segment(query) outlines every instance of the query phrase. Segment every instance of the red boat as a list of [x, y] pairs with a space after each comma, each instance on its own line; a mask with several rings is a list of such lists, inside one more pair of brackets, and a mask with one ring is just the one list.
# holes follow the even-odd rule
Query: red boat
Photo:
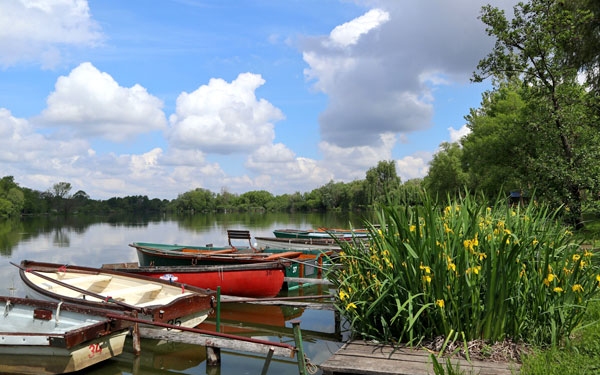
[[279, 293], [283, 286], [286, 264], [276, 261], [268, 262], [245, 264], [205, 265], [185, 266], [140, 266], [136, 263], [107, 264], [102, 267], [119, 271], [143, 275], [202, 288], [216, 290], [219, 286], [222, 294], [245, 297], [261, 298], [274, 297]]

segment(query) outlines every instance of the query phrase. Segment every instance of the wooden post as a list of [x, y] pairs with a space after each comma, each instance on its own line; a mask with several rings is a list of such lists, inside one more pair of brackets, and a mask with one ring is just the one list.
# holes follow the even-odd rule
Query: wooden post
[[266, 375], [272, 358], [274, 353], [274, 349], [275, 348], [271, 347], [268, 352], [266, 360], [262, 370], [261, 375]]
[[291, 321], [293, 328], [295, 341], [297, 352], [299, 375], [307, 375], [306, 369], [306, 365], [305, 356], [303, 349], [303, 344], [301, 332], [300, 327], [300, 321], [298, 320]]
[[220, 348], [212, 346], [206, 346], [207, 356], [207, 366], [219, 366], [221, 361], [220, 350]]
[[[139, 327], [139, 323], [137, 321], [133, 326], [132, 331], [133, 351], [136, 356], [139, 356], [141, 353], [141, 339]], [[132, 311], [133, 318], [137, 318], [137, 311]]]
[[216, 301], [216, 332], [220, 332], [220, 313], [221, 287], [219, 286], [217, 286]]

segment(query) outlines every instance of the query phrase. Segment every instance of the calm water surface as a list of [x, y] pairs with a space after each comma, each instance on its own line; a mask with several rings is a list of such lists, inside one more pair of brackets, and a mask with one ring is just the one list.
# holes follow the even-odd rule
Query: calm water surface
[[[10, 262], [17, 264], [24, 259], [57, 263], [99, 267], [104, 263], [137, 262], [136, 250], [127, 244], [134, 242], [151, 242], [199, 245], [211, 243], [217, 246], [227, 244], [227, 229], [248, 229], [253, 236], [272, 236], [272, 230], [281, 228], [362, 227], [365, 217], [358, 215], [326, 214], [256, 214], [197, 215], [183, 218], [166, 217], [88, 218], [79, 217], [67, 219], [47, 218], [27, 218], [20, 221], [0, 222], [0, 271], [4, 277], [1, 294], [5, 295], [26, 296], [16, 268]], [[311, 363], [320, 364], [339, 348], [347, 333], [346, 325], [337, 323], [334, 311], [274, 306], [263, 306], [239, 304], [229, 304], [223, 306], [222, 332], [294, 344], [291, 321], [298, 318], [302, 332], [304, 349]], [[138, 359], [129, 351], [116, 358], [89, 369], [84, 373], [97, 375], [120, 374], [261, 374], [265, 361], [265, 356], [222, 350], [220, 367], [206, 367], [206, 351], [204, 347], [175, 343], [159, 343], [144, 339], [142, 343], [142, 354]], [[269, 367], [268, 374], [298, 374], [296, 360], [274, 357]], [[329, 293], [326, 287], [314, 286], [281, 294], [286, 295], [316, 295]]]

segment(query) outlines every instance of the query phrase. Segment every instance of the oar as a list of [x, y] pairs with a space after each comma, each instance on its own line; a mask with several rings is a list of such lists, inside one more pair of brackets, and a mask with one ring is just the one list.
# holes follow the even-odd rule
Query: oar
[[75, 286], [50, 277], [39, 272], [33, 270], [29, 270], [23, 267], [12, 262], [9, 263], [18, 268], [24, 272], [28, 272], [43, 279], [54, 283], [61, 286], [98, 299], [118, 305], [130, 310], [143, 311], [143, 308], [137, 306], [131, 305], [127, 303], [115, 300], [108, 296], [104, 296]]

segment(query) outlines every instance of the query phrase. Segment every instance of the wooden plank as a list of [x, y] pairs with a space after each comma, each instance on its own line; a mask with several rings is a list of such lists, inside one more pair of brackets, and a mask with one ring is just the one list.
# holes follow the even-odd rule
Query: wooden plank
[[135, 286], [120, 289], [116, 289], [109, 292], [104, 292], [109, 296], [115, 298], [119, 297], [123, 298], [128, 295], [133, 294], [142, 294], [152, 292], [157, 292], [162, 290], [162, 285], [156, 284], [143, 284]]
[[[329, 359], [320, 366], [325, 374], [340, 374], [395, 375], [428, 375], [433, 373], [433, 366], [430, 352], [423, 349], [414, 349], [406, 347], [395, 348], [389, 345], [382, 345], [367, 343], [363, 341], [355, 340], [345, 344]], [[462, 358], [452, 358], [451, 362], [462, 370], [482, 375], [510, 375], [518, 373], [519, 365], [514, 363], [479, 361], [468, 361]], [[443, 357], [437, 360], [444, 366], [447, 358]]]
[[193, 344], [204, 346], [212, 346], [220, 348], [242, 351], [266, 355], [273, 350], [273, 355], [281, 357], [293, 358], [295, 355], [295, 351], [287, 348], [258, 343], [249, 342], [206, 335], [190, 332], [176, 332], [140, 327], [140, 333], [141, 337], [159, 340], [163, 340]]
[[101, 282], [106, 282], [111, 280], [113, 276], [107, 275], [88, 275], [74, 278], [57, 279], [64, 282], [70, 285], [79, 285], [89, 283], [91, 284]]
[[318, 278], [311, 278], [289, 277], [284, 277], [284, 282], [291, 282], [304, 283], [318, 285], [316, 284], [323, 285], [334, 285], [328, 279]]

